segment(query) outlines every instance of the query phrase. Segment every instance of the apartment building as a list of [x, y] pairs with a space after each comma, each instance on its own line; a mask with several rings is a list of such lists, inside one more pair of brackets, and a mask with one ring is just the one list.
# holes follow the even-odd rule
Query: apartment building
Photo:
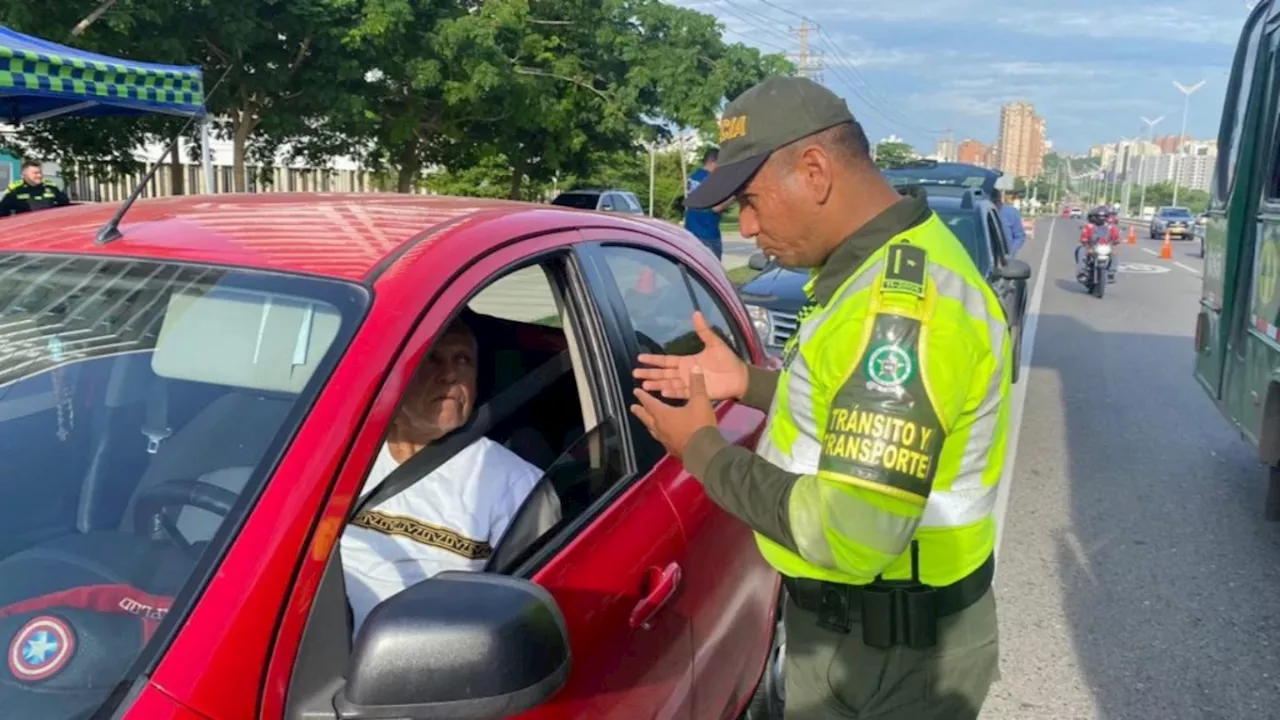
[[1033, 105], [1023, 100], [1002, 106], [997, 144], [999, 168], [1007, 175], [1026, 178], [1039, 176], [1043, 169], [1043, 159], [1045, 152], [1045, 125], [1043, 119], [1037, 114]]

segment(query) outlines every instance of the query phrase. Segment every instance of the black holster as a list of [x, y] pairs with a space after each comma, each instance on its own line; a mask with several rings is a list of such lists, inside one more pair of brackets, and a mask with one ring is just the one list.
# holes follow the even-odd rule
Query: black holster
[[925, 649], [936, 645], [938, 616], [935, 589], [916, 581], [887, 581], [879, 579], [863, 588], [861, 595], [861, 612], [863, 641], [867, 646], [880, 649], [888, 649], [896, 645], [905, 645], [915, 649]]

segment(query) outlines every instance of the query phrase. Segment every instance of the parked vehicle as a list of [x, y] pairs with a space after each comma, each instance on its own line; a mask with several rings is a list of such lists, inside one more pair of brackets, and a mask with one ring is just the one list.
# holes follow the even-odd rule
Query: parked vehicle
[[1149, 228], [1150, 239], [1162, 239], [1167, 230], [1172, 239], [1182, 239], [1192, 234], [1195, 220], [1190, 211], [1186, 207], [1169, 206], [1159, 207], [1152, 219]]
[[577, 189], [561, 193], [552, 200], [551, 204], [566, 207], [585, 210], [594, 210], [627, 214], [644, 215], [644, 210], [636, 195], [629, 191], [614, 189]]
[[1219, 153], [1211, 186], [1204, 237], [1205, 252], [1201, 302], [1195, 321], [1194, 343], [1196, 354], [1194, 376], [1224, 415], [1256, 450], [1260, 461], [1268, 467], [1264, 509], [1266, 518], [1280, 521], [1280, 291], [1280, 190], [1277, 157], [1280, 141], [1274, 131], [1278, 111], [1275, 99], [1280, 91], [1280, 78], [1270, 71], [1280, 56], [1280, 1], [1264, 0], [1253, 6], [1241, 30], [1225, 94], [1218, 137]]
[[[976, 166], [956, 163], [920, 163], [911, 167], [885, 171], [884, 175], [904, 192], [916, 189], [925, 191], [929, 205], [958, 237], [999, 298], [1008, 320], [1014, 352], [1013, 381], [1018, 380], [1023, 322], [1027, 300], [1027, 283], [1031, 273], [1029, 265], [1010, 256], [1008, 240], [994, 205], [988, 198], [1000, 173]], [[779, 356], [785, 343], [797, 329], [797, 314], [806, 301], [803, 289], [808, 274], [779, 267], [758, 253], [750, 258], [749, 265], [761, 273], [741, 287], [739, 291], [757, 331], [772, 354]]]
[[[684, 232], [624, 217], [505, 202], [422, 196], [265, 194], [196, 196], [139, 201], [123, 221], [121, 237], [95, 235], [117, 208], [91, 205], [0, 220], [0, 449], [0, 641], [10, 660], [0, 691], [4, 717], [50, 720], [111, 716], [135, 720], [495, 717], [613, 719], [737, 717], [757, 693], [780, 693], [779, 663], [778, 577], [763, 560], [746, 525], [722, 512], [628, 412], [637, 353], [699, 351], [690, 316], [698, 308], [744, 359], [763, 363], [767, 358], [722, 267]], [[338, 543], [406, 385], [442, 330], [464, 308], [472, 312], [479, 345], [477, 411], [458, 437], [482, 432], [546, 472], [481, 572], [441, 574], [391, 597], [371, 613], [353, 640]], [[754, 447], [766, 416], [732, 401], [716, 406], [722, 430], [731, 442]], [[563, 518], [549, 526], [527, 507], [556, 498]]]

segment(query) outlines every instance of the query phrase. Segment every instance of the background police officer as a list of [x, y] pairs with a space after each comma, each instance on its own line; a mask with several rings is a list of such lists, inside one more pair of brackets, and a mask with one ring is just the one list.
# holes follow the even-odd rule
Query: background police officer
[[[806, 305], [779, 372], [746, 365], [695, 314], [693, 323], [706, 348], [692, 357], [641, 355], [634, 413], [704, 486], [711, 499], [754, 529], [763, 557], [783, 575], [786, 589], [786, 717], [791, 718], [975, 718], [998, 671], [996, 607], [990, 587], [994, 569], [994, 503], [1006, 449], [1011, 355], [1008, 331], [998, 302], [960, 243], [918, 195], [902, 196], [882, 178], [870, 158], [865, 135], [841, 99], [807, 79], [775, 77], [731, 101], [721, 122], [720, 166], [686, 201], [690, 206], [713, 206], [734, 195], [740, 206], [742, 232], [786, 267], [812, 269]], [[757, 453], [730, 444], [719, 434], [711, 400], [731, 398], [770, 413]], [[646, 391], [688, 400], [681, 408], [665, 404]]]
[[52, 183], [44, 181], [40, 163], [33, 160], [27, 160], [22, 163], [22, 177], [8, 186], [7, 191], [0, 200], [0, 217], [53, 207], [70, 205], [70, 201], [67, 195]]

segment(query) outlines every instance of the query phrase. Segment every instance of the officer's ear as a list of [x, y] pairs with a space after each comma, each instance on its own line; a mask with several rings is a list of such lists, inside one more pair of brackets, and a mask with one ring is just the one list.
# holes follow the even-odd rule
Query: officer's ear
[[836, 160], [828, 149], [818, 142], [812, 142], [800, 147], [795, 153], [796, 157], [793, 163], [793, 171], [801, 182], [806, 193], [812, 202], [819, 205], [825, 204], [830, 198], [834, 185], [834, 176], [837, 167]]

